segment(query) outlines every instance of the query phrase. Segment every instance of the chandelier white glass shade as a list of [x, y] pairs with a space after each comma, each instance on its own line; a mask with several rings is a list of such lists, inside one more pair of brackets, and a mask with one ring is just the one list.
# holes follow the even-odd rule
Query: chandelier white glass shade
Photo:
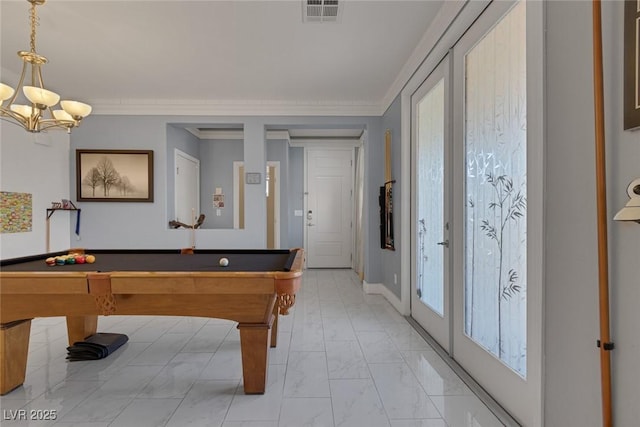
[[[18, 55], [24, 63], [16, 91], [10, 86], [0, 82], [0, 118], [9, 122], [20, 125], [29, 132], [39, 132], [52, 128], [65, 129], [70, 133], [72, 128], [79, 126], [81, 120], [91, 113], [91, 106], [77, 101], [66, 100], [60, 101], [60, 95], [44, 88], [41, 66], [47, 63], [47, 59], [36, 52], [36, 27], [38, 20], [36, 13], [36, 6], [44, 4], [46, 0], [27, 0], [30, 4], [30, 22], [31, 26], [30, 41], [30, 51], [19, 51]], [[16, 102], [21, 92], [28, 104], [21, 104]], [[60, 102], [61, 109], [53, 109]]]

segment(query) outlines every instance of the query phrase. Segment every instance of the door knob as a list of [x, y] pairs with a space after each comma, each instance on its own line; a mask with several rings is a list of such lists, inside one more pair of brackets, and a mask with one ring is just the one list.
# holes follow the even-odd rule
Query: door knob
[[439, 245], [444, 246], [448, 248], [449, 246], [449, 242], [448, 240], [444, 240], [446, 241], [438, 242], [437, 245]]

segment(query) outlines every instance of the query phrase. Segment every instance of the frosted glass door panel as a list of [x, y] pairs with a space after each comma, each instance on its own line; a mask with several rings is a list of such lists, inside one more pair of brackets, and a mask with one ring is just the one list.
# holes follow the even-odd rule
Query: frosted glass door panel
[[465, 248], [464, 297], [465, 301], [464, 324], [465, 334], [522, 376], [526, 378], [527, 260], [527, 163], [526, 48], [525, 2], [520, 2], [465, 55], [464, 139], [465, 143], [465, 185], [464, 240]]
[[448, 54], [428, 75], [411, 94], [411, 303], [411, 315], [448, 354], [451, 348], [451, 289], [449, 234], [452, 173], [450, 168], [451, 136], [450, 98], [451, 94], [451, 62]]
[[416, 131], [417, 143], [417, 222], [417, 292], [421, 301], [442, 317], [444, 313], [444, 256], [443, 251], [445, 230], [444, 229], [444, 95], [444, 78], [417, 104], [416, 114], [418, 123]]

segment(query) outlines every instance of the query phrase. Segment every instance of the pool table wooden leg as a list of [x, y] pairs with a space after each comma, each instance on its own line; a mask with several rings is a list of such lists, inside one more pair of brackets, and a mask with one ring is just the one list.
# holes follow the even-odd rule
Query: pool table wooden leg
[[268, 357], [268, 353], [270, 342], [271, 329], [269, 324], [242, 324], [237, 325], [240, 332], [244, 388], [245, 394], [264, 394], [267, 381]]
[[67, 316], [68, 341], [70, 346], [76, 342], [84, 340], [97, 332], [97, 315], [91, 315], [87, 316]]
[[25, 379], [30, 333], [31, 319], [27, 319], [0, 325], [0, 394], [3, 395], [18, 387], [23, 384]]
[[273, 313], [273, 320], [271, 329], [271, 333], [270, 346], [272, 348], [277, 346], [278, 326], [279, 312], [279, 308], [277, 304], [274, 306]]

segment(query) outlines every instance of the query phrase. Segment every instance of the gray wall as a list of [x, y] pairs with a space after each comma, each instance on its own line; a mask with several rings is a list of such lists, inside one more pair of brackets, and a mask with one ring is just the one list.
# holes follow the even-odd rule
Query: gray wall
[[289, 170], [290, 166], [289, 155], [289, 145], [287, 140], [267, 140], [267, 161], [277, 161], [280, 165], [280, 181], [276, 184], [279, 186], [280, 194], [280, 247], [285, 248], [292, 247], [289, 243], [289, 217], [293, 216], [293, 212], [289, 208]]
[[[391, 131], [392, 149], [392, 179], [396, 181], [393, 185], [394, 211], [394, 231], [395, 251], [387, 250], [382, 250], [381, 254], [382, 272], [382, 283], [400, 299], [402, 278], [400, 273], [401, 267], [401, 253], [400, 249], [402, 243], [400, 229], [400, 220], [402, 216], [402, 207], [400, 202], [403, 188], [402, 176], [400, 172], [401, 156], [401, 107], [400, 96], [397, 96], [385, 113], [382, 118], [383, 145], [384, 143], [384, 134], [387, 129]], [[385, 165], [383, 157], [379, 168], [383, 170]], [[405, 183], [408, 187], [411, 183]], [[384, 181], [379, 184], [383, 185]]]
[[[545, 360], [545, 425], [549, 427], [582, 426], [601, 426], [599, 356], [594, 342], [599, 338], [595, 174], [591, 10], [591, 2], [546, 2], [547, 31], [546, 52], [546, 115], [547, 119], [546, 166], [546, 215]], [[632, 223], [619, 223], [609, 220], [610, 285], [612, 318], [612, 338], [616, 346], [612, 354], [614, 406], [614, 420], [616, 426], [637, 426], [640, 416], [640, 371], [637, 366], [640, 356], [640, 254], [640, 225]], [[610, 219], [628, 200], [625, 193], [628, 183], [640, 175], [640, 132], [622, 131], [623, 1], [602, 2], [608, 185], [608, 215]]]
[[[168, 228], [170, 199], [167, 195], [168, 184], [172, 179], [166, 165], [170, 164], [167, 149], [168, 129], [168, 124], [197, 126], [202, 124], [202, 118], [190, 118], [171, 116], [95, 116], [86, 121], [71, 136], [71, 156], [77, 148], [150, 149], [154, 151], [154, 203], [112, 203], [108, 202], [94, 203], [87, 202], [79, 204], [83, 211], [83, 237], [78, 244], [87, 247], [118, 248], [134, 248], [144, 246], [151, 248], [175, 248], [190, 244], [189, 230]], [[257, 197], [261, 189], [250, 186], [246, 191], [246, 228], [242, 230], [222, 229], [200, 229], [196, 231], [196, 246], [237, 248], [250, 247], [264, 247], [265, 209], [264, 197]], [[264, 123], [259, 119], [246, 117], [244, 124], [246, 144], [251, 147], [251, 155], [245, 155], [245, 168], [250, 171], [262, 171], [265, 159], [264, 142]], [[207, 123], [236, 123], [237, 118], [218, 117], [208, 118]], [[75, 187], [75, 163], [70, 170], [72, 178], [71, 187]]]
[[[297, 126], [326, 127], [364, 127], [374, 136], [369, 153], [375, 166], [368, 167], [367, 181], [372, 175], [377, 175], [367, 194], [374, 190], [374, 197], [366, 200], [368, 210], [377, 210], [376, 186], [380, 183], [380, 150], [382, 138], [379, 133], [379, 118], [365, 117], [231, 117], [137, 116], [124, 116], [94, 115], [71, 134], [71, 157], [77, 148], [142, 149], [154, 149], [154, 203], [133, 203], [87, 202], [79, 204], [83, 211], [83, 234], [78, 246], [109, 248], [176, 248], [190, 244], [190, 230], [168, 228], [168, 221], [173, 219], [173, 196], [167, 197], [167, 189], [172, 193], [173, 148], [180, 146], [193, 156], [201, 159], [203, 169], [206, 163], [204, 149], [189, 151], [188, 146], [195, 140], [179, 127], [189, 126], [222, 125], [228, 123], [242, 124], [244, 131], [244, 159], [246, 171], [264, 173], [264, 166], [268, 156], [265, 128], [278, 129]], [[266, 246], [266, 206], [263, 186], [247, 186], [245, 197], [245, 229], [196, 229], [196, 247], [245, 248]], [[289, 246], [303, 246], [302, 217], [293, 217], [293, 210], [302, 208], [303, 194], [302, 149], [290, 148], [290, 166], [282, 169], [288, 181], [287, 188], [283, 193], [281, 211], [286, 218], [282, 221], [281, 236]], [[364, 276], [372, 283], [381, 279], [376, 238], [369, 240], [366, 252], [371, 256]], [[75, 193], [75, 164], [72, 163], [70, 173], [71, 179], [69, 191]], [[372, 223], [364, 222], [371, 235], [376, 236], [372, 231], [377, 229], [378, 221], [375, 215]], [[287, 152], [280, 145], [272, 154], [281, 159], [286, 159]], [[231, 203], [231, 193], [225, 188], [225, 203]], [[169, 154], [167, 148], [168, 137], [175, 138]], [[203, 207], [209, 202], [206, 198], [202, 202]]]
[[[244, 161], [244, 144], [242, 140], [233, 139], [229, 140], [200, 140], [200, 200], [201, 212], [205, 214], [205, 221], [202, 228], [227, 229], [232, 229], [234, 225], [234, 202], [233, 161]], [[224, 195], [224, 208], [219, 208], [220, 216], [217, 216], [217, 209], [213, 208], [213, 198], [216, 188], [221, 188]]]
[[[44, 252], [46, 248], [46, 209], [51, 207], [51, 202], [60, 202], [61, 198], [75, 200], [75, 189], [70, 193], [69, 188], [71, 177], [69, 173], [70, 162], [75, 162], [75, 158], [69, 156], [69, 135], [63, 132], [52, 132], [48, 134], [33, 134], [25, 132], [22, 128], [0, 120], [0, 191], [31, 194], [32, 222], [30, 231], [13, 233], [0, 233], [0, 260]], [[50, 218], [50, 251], [65, 250], [74, 245], [76, 237], [74, 233], [76, 221], [76, 212], [56, 211]]]
[[382, 283], [385, 270], [382, 260], [384, 250], [380, 246], [380, 221], [378, 199], [380, 186], [384, 185], [384, 131], [380, 119], [372, 124], [368, 129], [365, 146], [364, 195], [365, 200], [364, 207], [364, 228], [367, 240], [364, 250], [365, 263], [364, 268], [366, 282], [375, 284]]

